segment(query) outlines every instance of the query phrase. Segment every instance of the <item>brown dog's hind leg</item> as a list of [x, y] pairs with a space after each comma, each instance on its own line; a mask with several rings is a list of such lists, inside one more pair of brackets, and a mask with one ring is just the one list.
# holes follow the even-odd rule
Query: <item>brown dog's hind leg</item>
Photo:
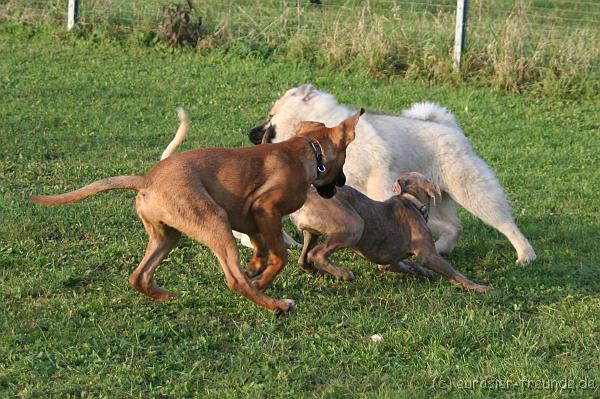
[[307, 230], [303, 230], [303, 238], [304, 238], [302, 251], [300, 256], [298, 260], [298, 266], [303, 270], [307, 272], [314, 271], [314, 269], [308, 260], [307, 256], [309, 251], [313, 248], [316, 243], [318, 236], [313, 234]]
[[130, 276], [128, 280], [131, 286], [135, 289], [159, 302], [163, 302], [176, 297], [176, 295], [160, 288], [153, 284], [153, 277], [156, 269], [162, 261], [177, 244], [181, 235], [178, 231], [167, 226], [159, 222], [153, 224], [140, 215], [145, 228], [148, 234], [149, 238], [144, 258], [139, 265]]

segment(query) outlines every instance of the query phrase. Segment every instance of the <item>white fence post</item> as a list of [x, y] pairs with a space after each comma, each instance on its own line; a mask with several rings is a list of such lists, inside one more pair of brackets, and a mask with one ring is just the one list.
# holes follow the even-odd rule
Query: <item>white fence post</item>
[[460, 66], [462, 53], [466, 39], [466, 28], [467, 16], [468, 0], [457, 0], [456, 20], [455, 33], [455, 40], [453, 56], [453, 65], [455, 73], [460, 71]]
[[77, 22], [79, 18], [79, 0], [68, 0], [67, 19], [67, 30], [69, 31], [74, 27]]

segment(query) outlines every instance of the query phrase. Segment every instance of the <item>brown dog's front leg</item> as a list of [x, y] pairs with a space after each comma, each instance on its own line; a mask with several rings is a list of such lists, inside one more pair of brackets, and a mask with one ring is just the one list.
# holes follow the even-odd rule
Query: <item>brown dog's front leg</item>
[[269, 287], [274, 279], [278, 275], [285, 265], [288, 256], [283, 237], [283, 230], [281, 224], [281, 215], [278, 215], [274, 210], [254, 209], [254, 216], [260, 232], [263, 237], [268, 253], [268, 259], [267, 266], [259, 276], [253, 281], [254, 285], [258, 290], [263, 291]]
[[249, 235], [253, 248], [253, 256], [251, 260], [247, 263], [246, 273], [249, 278], [255, 277], [259, 275], [266, 269], [268, 260], [268, 254], [266, 246], [263, 237], [259, 234]]
[[217, 256], [220, 262], [225, 275], [228, 286], [231, 290], [237, 292], [256, 303], [270, 310], [286, 312], [295, 306], [294, 301], [289, 299], [278, 300], [270, 297], [264, 294], [254, 287], [246, 275], [241, 271], [240, 264], [239, 253], [232, 234], [231, 240], [224, 245], [210, 245]]
[[[195, 199], [196, 203], [187, 201], [186, 206], [191, 208], [187, 215], [180, 215], [165, 222], [194, 239], [208, 246], [214, 253], [218, 259], [226, 279], [229, 288], [263, 307], [272, 311], [281, 311], [286, 312], [294, 306], [294, 301], [287, 299], [275, 299], [268, 296], [259, 291], [253, 286], [241, 267], [239, 252], [226, 211], [213, 202], [204, 200], [201, 196], [188, 195], [186, 199]], [[190, 214], [194, 214], [199, 217], [186, 217]]]

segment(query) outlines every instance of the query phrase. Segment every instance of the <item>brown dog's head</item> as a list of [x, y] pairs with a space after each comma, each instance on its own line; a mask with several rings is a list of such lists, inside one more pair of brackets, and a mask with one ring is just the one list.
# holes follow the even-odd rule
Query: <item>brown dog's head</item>
[[346, 148], [355, 139], [355, 129], [360, 117], [365, 111], [361, 108], [355, 115], [343, 121], [338, 125], [330, 128], [319, 122], [302, 122], [296, 127], [296, 136], [305, 136], [317, 142], [321, 149], [322, 153], [322, 161], [325, 171], [318, 173], [316, 180], [312, 183], [315, 187], [320, 195], [325, 198], [332, 198], [336, 191], [335, 186], [341, 187], [345, 184], [346, 178], [343, 172], [343, 167], [346, 155]]
[[434, 205], [441, 201], [441, 189], [437, 184], [429, 180], [421, 174], [416, 172], [410, 172], [400, 176], [393, 186], [393, 190], [395, 194], [400, 195], [398, 194], [408, 193], [414, 196], [424, 204], [428, 204], [430, 199], [433, 199]]

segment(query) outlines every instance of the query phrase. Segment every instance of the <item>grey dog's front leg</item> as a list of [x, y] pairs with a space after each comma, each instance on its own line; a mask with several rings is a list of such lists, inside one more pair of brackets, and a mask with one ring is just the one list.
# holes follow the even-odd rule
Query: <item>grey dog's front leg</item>
[[349, 270], [334, 264], [329, 258], [331, 254], [340, 249], [352, 247], [356, 241], [356, 235], [351, 232], [338, 232], [327, 237], [325, 243], [315, 246], [308, 254], [308, 258], [313, 264], [314, 268], [322, 272], [330, 274], [339, 279], [345, 281], [350, 281], [354, 279], [353, 273]]
[[311, 233], [309, 231], [303, 230], [303, 240], [304, 238], [302, 252], [298, 260], [298, 266], [303, 270], [308, 272], [311, 271], [315, 271], [308, 260], [308, 252], [313, 248], [316, 243], [318, 236]]
[[405, 261], [400, 261], [393, 264], [383, 265], [378, 265], [379, 270], [387, 270], [398, 273], [402, 273], [416, 275], [422, 275], [433, 279], [437, 275], [433, 272], [412, 261], [404, 260]]
[[447, 278], [452, 283], [463, 289], [483, 293], [487, 292], [493, 288], [488, 285], [483, 285], [472, 282], [472, 281], [452, 267], [446, 260], [439, 255], [434, 253], [424, 253], [417, 256], [427, 267], [437, 272]]

